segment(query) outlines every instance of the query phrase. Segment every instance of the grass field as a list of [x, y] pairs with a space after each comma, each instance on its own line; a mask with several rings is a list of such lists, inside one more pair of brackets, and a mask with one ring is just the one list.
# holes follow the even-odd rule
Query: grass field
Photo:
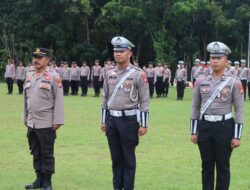
[[[150, 117], [148, 134], [140, 139], [140, 144], [137, 148], [137, 168], [135, 190], [201, 190], [201, 176], [200, 178], [201, 165], [200, 158], [197, 146], [190, 143], [189, 136], [189, 118], [191, 107], [191, 89], [186, 89], [185, 94], [185, 99], [182, 101], [175, 101], [175, 88], [171, 88], [169, 97], [159, 99], [155, 98], [151, 101], [150, 108]], [[106, 138], [100, 129], [100, 110], [101, 98], [92, 98], [93, 92], [91, 88], [88, 97], [65, 97], [65, 125], [57, 131], [57, 137], [55, 149], [56, 165], [56, 172], [53, 178], [53, 184], [54, 190], [112, 190], [112, 184], [111, 161]], [[34, 174], [32, 166], [32, 157], [29, 153], [26, 136], [26, 129], [23, 125], [21, 119], [23, 108], [23, 96], [17, 94], [17, 87], [15, 86], [15, 91], [13, 95], [6, 95], [6, 84], [0, 83], [0, 124], [0, 190], [18, 190], [24, 189], [25, 184], [31, 182], [34, 178]], [[246, 101], [245, 106], [245, 124], [241, 147], [233, 152], [231, 163], [231, 186], [230, 190], [250, 190], [250, 131], [249, 127], [250, 121], [249, 117], [250, 113], [250, 101]]]

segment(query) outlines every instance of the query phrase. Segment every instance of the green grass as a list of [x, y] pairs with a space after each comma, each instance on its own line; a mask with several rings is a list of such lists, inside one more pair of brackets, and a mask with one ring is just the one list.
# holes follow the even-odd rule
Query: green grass
[[[137, 148], [137, 168], [135, 190], [201, 190], [201, 162], [197, 146], [190, 143], [189, 137], [189, 118], [191, 107], [191, 89], [186, 89], [185, 94], [185, 99], [182, 101], [175, 101], [176, 92], [172, 87], [168, 98], [153, 99], [150, 104], [150, 117], [148, 134], [140, 139], [140, 144]], [[53, 178], [53, 186], [55, 190], [112, 190], [112, 184], [111, 161], [106, 138], [100, 129], [100, 110], [101, 98], [92, 98], [93, 92], [91, 88], [88, 97], [65, 97], [65, 125], [58, 130], [55, 149], [56, 165], [56, 172]], [[16, 95], [17, 86], [13, 95], [6, 95], [6, 84], [0, 83], [0, 115], [0, 190], [22, 190], [25, 184], [31, 182], [34, 178], [34, 174], [32, 166], [32, 157], [29, 152], [26, 136], [26, 129], [23, 125], [21, 119], [23, 108], [23, 96]], [[246, 101], [245, 108], [245, 126], [243, 134], [242, 144], [239, 149], [234, 150], [231, 161], [231, 186], [230, 190], [246, 190], [250, 189], [250, 143], [249, 139], [250, 135], [249, 123], [250, 105], [250, 101]]]

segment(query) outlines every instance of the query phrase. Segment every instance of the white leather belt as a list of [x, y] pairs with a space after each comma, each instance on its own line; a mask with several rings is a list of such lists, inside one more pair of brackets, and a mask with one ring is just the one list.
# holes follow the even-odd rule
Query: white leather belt
[[203, 117], [205, 121], [215, 122], [220, 121], [231, 119], [233, 115], [232, 116], [232, 112], [224, 115], [205, 115], [205, 113]]
[[128, 116], [132, 116], [137, 114], [137, 110], [135, 109], [131, 110], [127, 110], [121, 111], [112, 110], [109, 110], [109, 115], [116, 117]]
[[240, 78], [240, 80], [247, 80], [247, 78]]

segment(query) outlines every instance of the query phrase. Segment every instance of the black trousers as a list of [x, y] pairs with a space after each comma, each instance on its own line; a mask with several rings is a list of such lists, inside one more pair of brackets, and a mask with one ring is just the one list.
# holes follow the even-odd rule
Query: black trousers
[[69, 92], [69, 88], [70, 84], [69, 80], [64, 80], [62, 81], [63, 87], [64, 95], [68, 95]]
[[230, 159], [232, 151], [231, 146], [231, 141], [233, 136], [234, 120], [233, 119], [217, 122], [200, 121], [198, 124], [198, 144], [202, 161], [202, 190], [214, 190], [214, 178], [215, 166], [216, 168], [217, 175], [216, 180], [216, 190], [228, 190], [230, 182]]
[[87, 95], [88, 89], [88, 83], [87, 76], [85, 77], [86, 76], [82, 76], [81, 79], [81, 83], [82, 95]]
[[54, 145], [56, 137], [56, 131], [51, 128], [39, 129], [33, 129], [29, 127], [28, 128], [27, 137], [28, 139], [29, 147], [33, 156], [33, 167], [36, 172], [40, 172], [44, 174], [53, 174], [55, 171], [55, 166], [54, 149]]
[[185, 81], [181, 80], [183, 81], [177, 81], [177, 88], [176, 86], [177, 92], [177, 99], [183, 99], [184, 97], [185, 83]]
[[166, 96], [168, 95], [169, 87], [169, 78], [166, 78], [163, 84], [163, 95]]
[[8, 93], [11, 94], [12, 94], [13, 90], [13, 85], [14, 81], [13, 78], [9, 77], [7, 77], [6, 80], [8, 89]]
[[146, 79], [148, 79], [149, 88], [150, 96], [152, 99], [154, 92], [154, 78], [152, 77]]
[[158, 97], [162, 95], [163, 91], [163, 77], [157, 77], [156, 84], [155, 85], [156, 93]]
[[247, 80], [241, 80], [244, 92], [244, 99], [246, 99], [246, 92], [247, 84]]
[[100, 85], [99, 76], [94, 76], [93, 79], [93, 84], [94, 90], [96, 95], [99, 95], [100, 93]]
[[73, 95], [77, 95], [78, 94], [79, 86], [79, 81], [73, 80], [72, 79], [70, 83], [71, 89], [71, 94]]
[[17, 82], [19, 93], [20, 94], [24, 93], [23, 92], [23, 87], [24, 81], [19, 79], [18, 78]]
[[194, 87], [196, 81], [196, 80], [197, 79], [193, 78], [193, 83], [192, 81]]
[[113, 179], [113, 183], [114, 189], [134, 190], [134, 186], [136, 166], [136, 162], [135, 149], [139, 142], [138, 133], [139, 126], [137, 121], [136, 116], [116, 117], [108, 116], [107, 121], [107, 131], [106, 133], [108, 141], [112, 161]]
[[250, 100], [250, 82], [248, 82], [247, 86], [248, 84], [248, 97]]

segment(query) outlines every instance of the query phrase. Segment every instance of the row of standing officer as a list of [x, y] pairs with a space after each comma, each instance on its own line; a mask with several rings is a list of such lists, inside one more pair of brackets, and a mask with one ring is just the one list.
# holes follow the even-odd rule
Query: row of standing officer
[[[169, 90], [169, 85], [172, 78], [171, 74], [171, 70], [169, 69], [167, 64], [162, 65], [161, 63], [158, 63], [156, 67], [154, 69], [152, 63], [149, 63], [149, 66], [145, 70], [148, 80], [150, 92], [150, 96], [152, 99], [154, 92], [154, 87], [158, 98], [162, 96], [167, 98]], [[178, 62], [179, 66], [175, 73], [174, 80], [176, 84], [177, 98], [177, 100], [182, 100], [184, 96], [184, 91], [187, 80], [187, 71], [185, 67], [184, 66], [184, 61], [180, 61]]]
[[86, 96], [88, 92], [88, 86], [90, 79], [93, 83], [93, 85], [95, 93], [94, 97], [99, 97], [100, 93], [100, 89], [102, 85], [102, 81], [105, 79], [107, 71], [112, 67], [113, 67], [111, 60], [107, 60], [104, 67], [102, 68], [99, 63], [99, 60], [95, 60], [95, 65], [90, 69], [86, 62], [83, 62], [81, 67], [79, 68], [75, 62], [73, 62], [71, 67], [69, 67], [67, 62], [61, 63], [60, 67], [55, 69], [59, 75], [62, 79], [64, 90], [64, 95], [68, 96], [69, 90], [69, 86], [71, 86], [71, 91], [73, 96], [78, 94], [79, 82], [82, 90], [82, 92], [81, 96]]

